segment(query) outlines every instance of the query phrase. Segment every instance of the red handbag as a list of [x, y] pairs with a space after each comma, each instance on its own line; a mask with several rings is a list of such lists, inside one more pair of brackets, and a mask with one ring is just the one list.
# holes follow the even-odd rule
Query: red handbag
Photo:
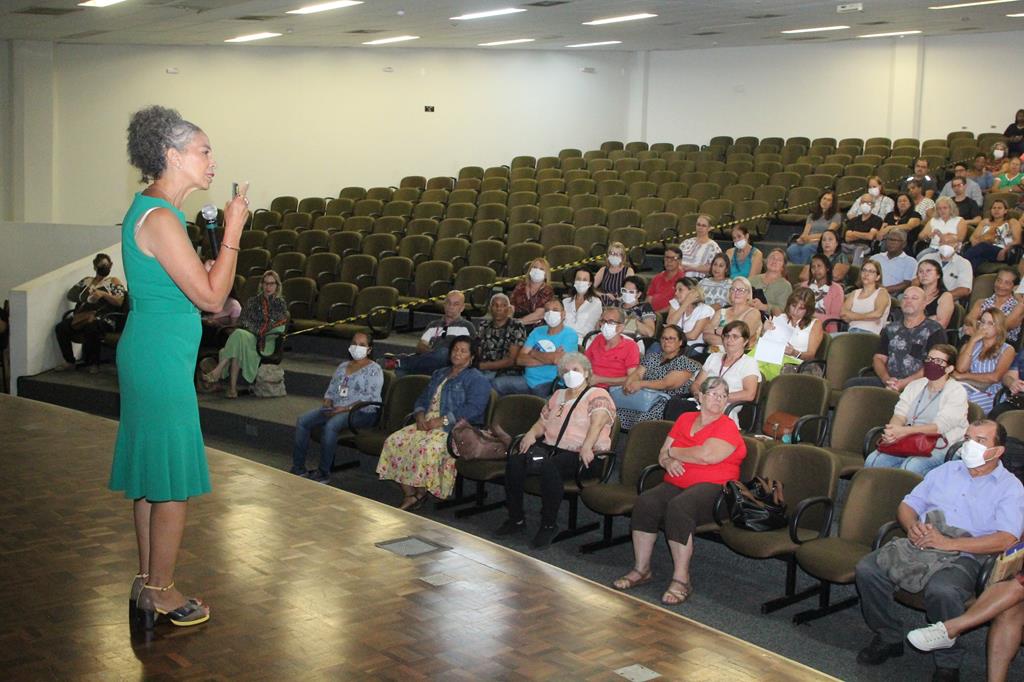
[[943, 444], [943, 448], [949, 445], [942, 434], [928, 434], [918, 433], [902, 437], [890, 443], [878, 442], [877, 449], [880, 453], [900, 457], [930, 457], [940, 439]]

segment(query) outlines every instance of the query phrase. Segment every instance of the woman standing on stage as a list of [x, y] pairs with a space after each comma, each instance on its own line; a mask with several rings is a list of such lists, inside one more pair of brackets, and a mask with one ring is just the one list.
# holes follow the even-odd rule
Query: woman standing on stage
[[219, 311], [233, 285], [240, 235], [248, 213], [244, 191], [225, 207], [225, 231], [219, 256], [207, 271], [190, 243], [181, 206], [192, 191], [210, 188], [216, 166], [207, 134], [172, 110], [154, 105], [133, 114], [128, 129], [128, 158], [150, 185], [135, 197], [122, 223], [122, 255], [131, 293], [131, 310], [116, 352], [121, 396], [121, 415], [109, 487], [132, 499], [140, 565], [130, 593], [130, 612], [151, 627], [159, 615], [166, 615], [175, 626], [195, 625], [209, 620], [209, 608], [199, 600], [186, 597], [174, 587], [173, 577], [190, 497], [209, 492], [210, 483], [192, 378], [201, 331], [200, 310]]

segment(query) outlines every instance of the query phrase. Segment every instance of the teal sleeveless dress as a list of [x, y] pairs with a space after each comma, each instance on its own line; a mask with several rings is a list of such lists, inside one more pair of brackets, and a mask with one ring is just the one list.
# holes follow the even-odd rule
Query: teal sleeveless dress
[[178, 287], [156, 259], [141, 252], [134, 239], [135, 225], [152, 208], [169, 208], [187, 228], [184, 214], [170, 203], [158, 198], [137, 194], [122, 223], [122, 255], [130, 300], [130, 309], [125, 328], [117, 347], [117, 364], [120, 389], [120, 420], [109, 484], [111, 490], [124, 492], [126, 499], [145, 498], [152, 502], [181, 501], [211, 490], [193, 378], [201, 332], [200, 312]]

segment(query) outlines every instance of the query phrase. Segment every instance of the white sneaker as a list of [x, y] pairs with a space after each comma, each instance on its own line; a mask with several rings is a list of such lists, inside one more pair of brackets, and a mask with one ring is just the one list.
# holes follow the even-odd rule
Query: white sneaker
[[920, 651], [927, 652], [939, 649], [947, 649], [955, 646], [956, 638], [949, 638], [944, 622], [939, 622], [922, 628], [916, 629], [908, 633], [907, 638], [911, 645]]

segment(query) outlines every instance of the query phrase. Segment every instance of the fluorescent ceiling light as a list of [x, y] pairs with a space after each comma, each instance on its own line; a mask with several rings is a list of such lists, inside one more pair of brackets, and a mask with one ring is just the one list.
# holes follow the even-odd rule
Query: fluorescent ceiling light
[[379, 45], [400, 42], [419, 39], [419, 36], [404, 35], [388, 38], [384, 38], [362, 43], [365, 45]]
[[892, 37], [908, 35], [920, 34], [922, 30], [909, 30], [905, 31], [901, 31], [872, 34], [859, 35], [858, 38], [869, 38]]
[[450, 20], [470, 20], [486, 18], [523, 12], [527, 11], [526, 9], [516, 8], [510, 8], [512, 7], [495, 10], [469, 13], [453, 17], [450, 17]]
[[281, 36], [281, 33], [269, 32], [258, 33], [240, 36], [230, 39], [225, 40], [224, 42], [233, 43], [239, 43], [265, 39]]
[[288, 11], [285, 13], [301, 15], [310, 14], [337, 9], [363, 4], [363, 0], [338, 0], [334, 1], [305, 6], [298, 9]]
[[812, 28], [794, 29], [781, 31], [782, 34], [795, 34], [830, 31], [849, 29], [851, 27], [844, 25], [837, 25], [835, 26], [816, 27]]
[[126, 0], [87, 0], [87, 1], [78, 3], [79, 6], [88, 7], [97, 7], [99, 8], [106, 7], [124, 2]]
[[1024, 17], [1024, 13], [1016, 13], [1014, 14], [1008, 14], [1006, 15], [1007, 17], [1016, 18]]
[[1000, 4], [1019, 1], [1017, 0], [979, 0], [972, 2], [965, 2], [953, 4], [933, 6], [930, 6], [929, 9], [934, 10], [940, 10], [961, 8], [985, 5]]
[[605, 41], [585, 43], [568, 45], [564, 47], [571, 48], [575, 48], [592, 47], [609, 45], [620, 44], [622, 43], [622, 41], [616, 40], [608, 40], [610, 41]]
[[478, 46], [497, 46], [515, 44], [523, 43], [534, 42], [535, 39], [529, 38], [524, 38], [522, 39], [514, 39], [484, 43], [478, 44]]
[[657, 17], [658, 15], [650, 13], [641, 13], [637, 14], [627, 15], [583, 22], [583, 25], [588, 25], [592, 26], [608, 24], [622, 22], [645, 19]]

